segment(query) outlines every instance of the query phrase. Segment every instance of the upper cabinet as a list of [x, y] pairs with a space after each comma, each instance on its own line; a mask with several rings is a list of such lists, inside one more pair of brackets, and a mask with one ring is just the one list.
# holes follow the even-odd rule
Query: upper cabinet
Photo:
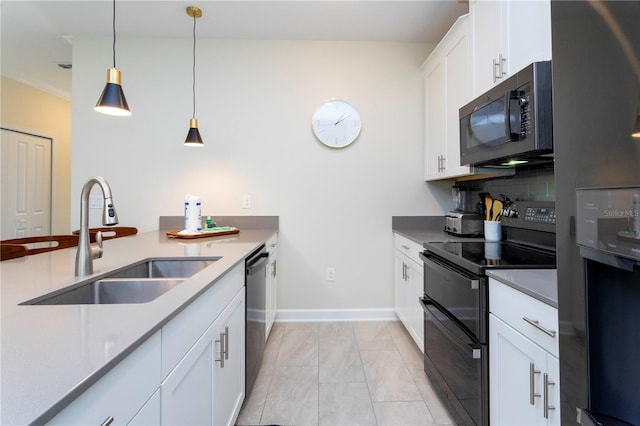
[[422, 67], [425, 85], [425, 134], [426, 138], [425, 167], [425, 181], [456, 177], [470, 174], [470, 167], [460, 165], [459, 128], [458, 109], [471, 99], [471, 68], [470, 63], [468, 14], [458, 19], [443, 39], [426, 60]]
[[424, 77], [425, 101], [425, 180], [430, 181], [446, 179], [462, 179], [479, 178], [497, 174], [509, 174], [513, 171], [482, 169], [460, 164], [460, 141], [459, 108], [472, 101], [472, 74], [469, 29], [469, 14], [459, 18], [432, 52], [421, 67]]
[[493, 0], [470, 0], [469, 5], [471, 50], [473, 58], [473, 98], [477, 97], [492, 87], [533, 62], [551, 59], [551, 10], [550, 0], [497, 1]]

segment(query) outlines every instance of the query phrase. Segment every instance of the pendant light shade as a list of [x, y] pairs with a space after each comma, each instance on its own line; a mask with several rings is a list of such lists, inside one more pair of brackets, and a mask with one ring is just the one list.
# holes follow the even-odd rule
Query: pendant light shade
[[200, 134], [198, 128], [198, 123], [196, 118], [192, 118], [190, 121], [190, 127], [184, 144], [187, 146], [203, 146], [203, 142]]
[[101, 113], [117, 116], [129, 116], [131, 113], [121, 85], [121, 73], [116, 67], [116, 51], [115, 47], [116, 43], [115, 16], [115, 0], [113, 0], [113, 17], [112, 21], [113, 39], [113, 67], [107, 70], [107, 83], [94, 109]]
[[121, 72], [115, 68], [110, 68], [107, 72], [107, 83], [96, 105], [95, 110], [105, 114], [120, 116], [129, 116], [131, 113], [121, 86]]
[[198, 129], [198, 121], [195, 117], [196, 105], [196, 74], [195, 70], [196, 52], [196, 19], [202, 17], [202, 10], [194, 6], [188, 6], [186, 10], [187, 15], [193, 18], [193, 56], [192, 79], [192, 88], [193, 110], [192, 117], [189, 122], [189, 130], [184, 145], [187, 146], [203, 146], [204, 144]]

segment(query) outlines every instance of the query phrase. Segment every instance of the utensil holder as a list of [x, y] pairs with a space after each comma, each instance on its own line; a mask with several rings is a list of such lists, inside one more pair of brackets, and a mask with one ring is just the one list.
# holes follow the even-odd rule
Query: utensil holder
[[502, 233], [501, 228], [501, 221], [488, 221], [484, 220], [484, 233], [485, 241], [492, 242], [496, 242], [501, 240]]

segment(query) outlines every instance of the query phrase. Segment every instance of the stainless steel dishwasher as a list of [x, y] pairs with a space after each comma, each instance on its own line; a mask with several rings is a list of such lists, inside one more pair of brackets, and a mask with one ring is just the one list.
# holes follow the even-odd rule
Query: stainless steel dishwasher
[[245, 395], [247, 398], [250, 394], [258, 374], [262, 362], [265, 345], [266, 309], [266, 277], [268, 254], [266, 248], [263, 244], [247, 258], [245, 263], [246, 303], [246, 353], [245, 360], [246, 364], [245, 371]]

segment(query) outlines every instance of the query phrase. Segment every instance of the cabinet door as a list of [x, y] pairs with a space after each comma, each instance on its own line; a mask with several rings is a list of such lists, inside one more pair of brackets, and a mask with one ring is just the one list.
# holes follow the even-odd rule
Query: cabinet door
[[[492, 314], [490, 314], [490, 334], [489, 338], [490, 346], [489, 350], [490, 358], [490, 416], [492, 425], [533, 425], [546, 424], [543, 416], [542, 385], [542, 376], [546, 368], [546, 352]], [[534, 395], [532, 406], [531, 401], [532, 389]], [[530, 371], [533, 365], [534, 372]]]
[[429, 59], [433, 61], [425, 66], [425, 131], [426, 135], [425, 160], [425, 179], [428, 180], [440, 178], [443, 172], [442, 162], [446, 152], [445, 107], [445, 69], [444, 64], [439, 58]]
[[224, 363], [216, 361], [213, 373], [213, 424], [217, 426], [233, 426], [241, 407], [245, 394], [245, 378], [244, 374], [245, 362], [245, 293], [243, 289], [225, 309], [215, 322], [213, 326], [219, 337], [224, 334]]
[[547, 425], [560, 425], [561, 421], [560, 408], [561, 404], [560, 399], [560, 382], [559, 359], [549, 354], [547, 354], [547, 364], [546, 371], [548, 375], [548, 380], [554, 384], [548, 384], [546, 391], [548, 394], [548, 402], [549, 408], [547, 411]]
[[269, 334], [274, 323], [277, 311], [277, 269], [278, 265], [277, 258], [277, 236], [276, 234], [266, 242], [269, 259], [267, 267], [266, 286], [266, 318], [265, 341], [268, 340]]
[[408, 262], [409, 268], [410, 294], [409, 293], [410, 315], [410, 333], [421, 351], [424, 352], [424, 312], [418, 300], [424, 296], [424, 287], [423, 266], [413, 261]]
[[219, 359], [221, 343], [216, 328], [211, 325], [162, 383], [161, 390], [161, 400], [162, 424], [167, 425], [189, 424], [206, 425], [212, 425], [213, 397], [213, 372], [215, 360]]
[[395, 310], [398, 317], [402, 322], [406, 329], [410, 329], [410, 315], [409, 311], [410, 285], [409, 281], [406, 279], [407, 275], [407, 258], [396, 250], [394, 261], [394, 266], [395, 304]]
[[[506, 54], [503, 50], [503, 41], [507, 31], [504, 27], [505, 18], [503, 12], [507, 2], [500, 0], [476, 0], [469, 3], [470, 9], [473, 59], [473, 89], [474, 96], [479, 96], [502, 79], [495, 80], [494, 75], [498, 74], [493, 62], [499, 60], [499, 54], [506, 60]], [[502, 63], [503, 69], [506, 64]]]
[[470, 167], [460, 165], [460, 131], [459, 108], [471, 101], [471, 65], [469, 41], [467, 24], [463, 21], [461, 29], [454, 34], [446, 52], [444, 60], [446, 75], [445, 91], [446, 95], [445, 123], [446, 127], [446, 146], [444, 164], [444, 174], [448, 177], [456, 177], [470, 174]]
[[529, 0], [527, 1], [510, 1], [503, 6], [506, 17], [504, 26], [508, 31], [505, 41], [508, 45], [505, 49], [507, 57], [506, 66], [508, 76], [516, 73], [531, 63], [536, 61], [551, 60], [551, 9], [550, 0]]

